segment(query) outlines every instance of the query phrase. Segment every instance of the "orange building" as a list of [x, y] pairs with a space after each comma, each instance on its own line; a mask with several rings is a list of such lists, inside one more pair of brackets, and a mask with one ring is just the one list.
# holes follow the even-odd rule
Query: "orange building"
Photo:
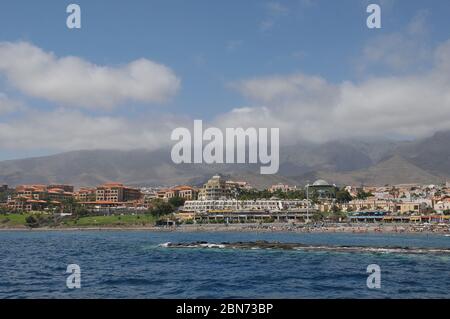
[[92, 202], [96, 200], [96, 189], [94, 188], [80, 188], [79, 190], [74, 193], [74, 197], [77, 201], [82, 202]]
[[168, 189], [163, 189], [157, 192], [157, 198], [168, 200], [171, 198], [178, 197], [188, 200], [193, 200], [197, 198], [198, 191], [194, 188], [190, 186], [178, 186]]
[[15, 188], [15, 197], [8, 199], [8, 207], [12, 209], [21, 211], [44, 210], [49, 204], [60, 205], [64, 201], [69, 200], [73, 197], [73, 193], [66, 191], [74, 188], [65, 184], [63, 188], [56, 188], [56, 185], [51, 186], [41, 185], [22, 185]]
[[115, 203], [120, 202], [136, 201], [141, 199], [142, 195], [139, 189], [127, 187], [122, 184], [118, 183], [108, 183], [96, 188], [96, 202], [111, 202]]

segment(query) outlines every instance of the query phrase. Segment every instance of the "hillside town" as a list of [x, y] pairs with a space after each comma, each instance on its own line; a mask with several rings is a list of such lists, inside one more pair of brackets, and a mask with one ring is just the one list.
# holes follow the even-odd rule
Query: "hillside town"
[[145, 214], [155, 212], [155, 208], [167, 203], [173, 204], [155, 213], [176, 224], [217, 223], [314, 223], [326, 221], [338, 223], [389, 223], [450, 224], [450, 181], [443, 185], [429, 185], [407, 184], [376, 186], [339, 186], [320, 180], [304, 186], [277, 184], [265, 189], [256, 189], [244, 181], [230, 181], [217, 174], [200, 187], [185, 185], [169, 187], [130, 187], [120, 183], [106, 183], [93, 188], [81, 187], [76, 190], [74, 186], [61, 184], [43, 185], [20, 185], [10, 189], [7, 184], [0, 186], [0, 210], [1, 214], [20, 213], [37, 213], [64, 216], [70, 216], [80, 214], [94, 216], [110, 215]]

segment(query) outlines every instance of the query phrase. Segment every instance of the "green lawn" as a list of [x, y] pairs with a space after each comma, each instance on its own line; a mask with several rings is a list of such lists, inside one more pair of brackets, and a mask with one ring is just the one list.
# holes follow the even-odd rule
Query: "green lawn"
[[26, 222], [25, 219], [31, 214], [10, 214], [6, 215], [0, 215], [0, 227], [12, 227], [25, 226]]
[[80, 227], [87, 226], [147, 226], [152, 225], [156, 222], [156, 218], [150, 215], [126, 215], [122, 216], [97, 216], [83, 217], [76, 221], [71, 220], [66, 222], [65, 225], [70, 226], [75, 226]]
[[[119, 226], [149, 226], [154, 225], [157, 219], [153, 216], [149, 215], [125, 215], [123, 216], [97, 216], [81, 217], [76, 221], [68, 217], [61, 221], [60, 226], [67, 227], [105, 227], [112, 226], [110, 227]], [[22, 214], [14, 214], [0, 215], [0, 228], [17, 227], [26, 227], [26, 218], [31, 215], [35, 215], [31, 213], [26, 213]]]

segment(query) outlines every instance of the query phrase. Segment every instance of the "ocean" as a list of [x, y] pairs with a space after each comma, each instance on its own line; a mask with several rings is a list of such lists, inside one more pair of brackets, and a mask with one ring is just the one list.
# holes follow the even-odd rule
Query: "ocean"
[[[173, 243], [203, 241], [211, 243], [264, 240], [274, 242], [298, 243], [316, 245], [394, 246], [424, 248], [450, 248], [450, 238], [442, 235], [408, 234], [307, 234], [285, 233], [210, 233], [123, 231], [83, 231], [17, 232], [1, 231], [0, 236], [0, 298], [216, 298], [385, 298], [448, 298], [450, 294], [450, 254], [428, 253], [417, 254], [380, 251], [342, 252], [333, 251], [265, 250], [182, 248], [166, 248], [159, 245], [169, 242]], [[69, 275], [66, 271], [69, 264], [78, 264], [81, 271], [81, 289], [69, 289], [66, 285], [66, 280]], [[367, 266], [372, 264], [380, 265], [381, 285], [380, 289], [368, 289], [366, 282], [368, 277]]]

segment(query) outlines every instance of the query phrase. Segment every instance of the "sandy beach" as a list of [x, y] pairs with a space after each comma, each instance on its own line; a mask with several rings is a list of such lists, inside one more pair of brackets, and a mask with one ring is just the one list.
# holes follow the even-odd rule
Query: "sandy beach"
[[139, 231], [162, 232], [283, 232], [306, 233], [356, 233], [360, 234], [369, 233], [385, 233], [389, 234], [396, 233], [440, 234], [450, 235], [450, 225], [433, 225], [411, 224], [343, 224], [325, 225], [281, 224], [220, 224], [183, 225], [177, 226], [164, 227], [148, 226], [136, 226], [98, 227], [60, 227], [52, 228], [48, 227], [36, 228], [17, 227], [13, 228], [0, 228], [0, 231], [31, 231], [35, 232], [50, 231]]

